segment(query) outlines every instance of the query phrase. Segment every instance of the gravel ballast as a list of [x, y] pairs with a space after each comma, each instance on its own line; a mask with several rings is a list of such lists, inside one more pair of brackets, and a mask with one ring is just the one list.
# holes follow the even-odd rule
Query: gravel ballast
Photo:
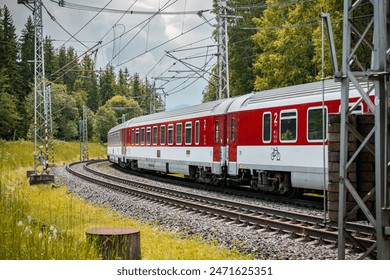
[[[148, 221], [152, 224], [158, 225], [161, 229], [179, 233], [184, 237], [194, 235], [201, 236], [207, 241], [220, 244], [232, 249], [236, 249], [243, 253], [250, 253], [257, 259], [273, 260], [278, 259], [314, 260], [337, 259], [337, 247], [329, 245], [319, 245], [315, 242], [306, 242], [291, 238], [287, 235], [263, 230], [254, 230], [238, 224], [214, 219], [208, 216], [191, 213], [135, 197], [118, 193], [85, 181], [68, 173], [64, 165], [54, 169], [57, 183], [66, 185], [69, 191], [81, 198], [100, 205], [104, 204], [130, 218], [143, 221]], [[296, 212], [301, 212], [310, 215], [323, 216], [323, 212], [285, 205], [275, 205], [275, 203], [263, 201], [255, 201], [248, 199], [250, 203], [268, 207], [276, 207]], [[358, 256], [347, 252], [346, 259], [354, 259]], [[211, 196], [219, 197], [225, 195], [216, 193], [207, 194]], [[187, 190], [195, 193], [205, 191], [185, 188]], [[181, 187], [169, 185], [170, 188], [177, 188], [183, 190]], [[230, 195], [228, 199], [233, 199]], [[241, 200], [246, 198], [237, 198]], [[110, 172], [118, 172], [114, 170]]]

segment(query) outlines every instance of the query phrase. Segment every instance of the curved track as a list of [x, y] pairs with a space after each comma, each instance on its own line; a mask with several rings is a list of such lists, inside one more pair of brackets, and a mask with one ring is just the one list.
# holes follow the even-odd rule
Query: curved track
[[[74, 163], [68, 166], [67, 170], [74, 175], [88, 181], [122, 193], [128, 194], [152, 201], [156, 201], [167, 205], [228, 222], [234, 223], [238, 223], [256, 230], [271, 230], [287, 234], [294, 238], [304, 241], [315, 241], [319, 243], [336, 243], [338, 236], [337, 224], [324, 223], [322, 218], [292, 212], [240, 203], [235, 201], [208, 197], [151, 185], [142, 183], [111, 175], [97, 170], [89, 166], [97, 161]], [[375, 238], [371, 238], [376, 231], [371, 227], [356, 223], [347, 223], [347, 235], [353, 235], [356, 241], [353, 245], [357, 248], [366, 248], [374, 244]]]

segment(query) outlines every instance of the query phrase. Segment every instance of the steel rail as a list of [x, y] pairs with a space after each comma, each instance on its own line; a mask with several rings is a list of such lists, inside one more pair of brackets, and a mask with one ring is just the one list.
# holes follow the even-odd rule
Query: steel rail
[[[104, 181], [86, 175], [72, 169], [73, 166], [81, 163], [75, 163], [68, 166], [67, 169], [70, 173], [83, 179], [119, 192], [126, 193], [150, 200], [159, 202], [173, 206], [203, 214], [212, 215], [218, 219], [222, 219], [246, 225], [255, 229], [262, 229], [278, 231], [296, 237], [313, 240], [336, 243], [338, 238], [338, 232], [337, 227], [328, 225], [323, 223], [321, 218], [269, 208], [243, 204], [229, 200], [225, 200], [201, 196], [178, 191], [164, 189], [162, 190], [144, 183], [132, 181], [117, 177], [88, 168], [89, 164], [96, 163], [96, 161], [86, 163], [82, 163], [85, 170], [91, 172], [95, 175], [103, 177], [107, 180], [114, 180], [115, 183]], [[357, 224], [351, 224], [351, 229], [348, 233], [354, 236], [357, 243], [349, 243], [360, 247], [364, 246], [367, 247], [375, 243], [375, 239], [370, 238], [371, 231], [369, 227]], [[117, 185], [118, 182], [126, 185]]]

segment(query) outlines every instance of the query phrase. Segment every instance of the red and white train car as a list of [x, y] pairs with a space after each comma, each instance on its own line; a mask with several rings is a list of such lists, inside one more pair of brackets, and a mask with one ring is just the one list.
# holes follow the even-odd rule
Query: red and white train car
[[[143, 169], [169, 173], [180, 173], [201, 182], [250, 184], [255, 189], [285, 194], [297, 189], [324, 189], [327, 185], [328, 154], [327, 143], [327, 119], [329, 113], [337, 113], [340, 109], [340, 83], [327, 80], [323, 92], [322, 82], [318, 82], [249, 94], [239, 97], [216, 101], [173, 111], [158, 113], [132, 119], [111, 129], [108, 134], [108, 159], [113, 162], [131, 167], [133, 169]], [[351, 85], [350, 98], [350, 106], [354, 106], [360, 96]], [[363, 102], [354, 108], [354, 113], [369, 112], [366, 104]]]
[[182, 109], [148, 115], [132, 119], [111, 129], [108, 133], [108, 159], [112, 162], [128, 166], [133, 170], [141, 169], [157, 171], [167, 173], [179, 173], [200, 181], [217, 183], [218, 178], [226, 171], [226, 158], [225, 127], [228, 107], [235, 99], [228, 99], [215, 101]]

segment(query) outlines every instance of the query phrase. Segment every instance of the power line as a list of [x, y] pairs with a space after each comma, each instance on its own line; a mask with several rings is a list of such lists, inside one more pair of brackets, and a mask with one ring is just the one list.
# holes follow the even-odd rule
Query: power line
[[[118, 53], [114, 56], [112, 58], [106, 65], [106, 67], [110, 64], [111, 64], [114, 59], [124, 50], [147, 25], [156, 15], [157, 14], [153, 14], [153, 15], [141, 22], [129, 30], [120, 35], [119, 37], [121, 37], [128, 33], [132, 31], [137, 27], [143, 24], [144, 24], [140, 30], [128, 41], [122, 49], [120, 49]], [[168, 0], [160, 10], [161, 11], [169, 7], [178, 1], [179, 0], [177, 0], [170, 4], [168, 3], [172, 1], [170, 0]], [[118, 38], [114, 38], [114, 39], [109, 41], [101, 46], [101, 48], [107, 45], [117, 39]]]
[[[44, 4], [42, 2], [42, 5], [45, 10], [51, 19], [64, 31], [70, 36], [74, 39], [79, 43], [85, 47], [88, 48], [84, 43], [76, 38], [61, 25], [56, 19], [48, 10]], [[65, 42], [65, 43], [69, 41], [69, 40]]]
[[[113, 0], [110, 0], [104, 7], [99, 10], [97, 14], [96, 14], [82, 27], [71, 37], [73, 38], [80, 32], [90, 23], [101, 13], [103, 9], [109, 5], [112, 1]], [[61, 46], [65, 45], [70, 39], [69, 40], [62, 44]]]
[[200, 12], [206, 12], [210, 11], [210, 9], [198, 11], [164, 11], [164, 12], [160, 10], [156, 11], [142, 11], [130, 10], [116, 9], [106, 8], [106, 6], [102, 8], [93, 6], [77, 4], [66, 1], [61, 1], [49, 0], [52, 2], [56, 3], [61, 7], [78, 10], [93, 11], [97, 11], [111, 13], [120, 13], [131, 14], [152, 15], [158, 14], [161, 15], [174, 15], [197, 14]]
[[[129, 62], [143, 55], [148, 52], [150, 52], [172, 41], [194, 30], [206, 24], [206, 22], [204, 22], [186, 31], [185, 32], [178, 35], [162, 43], [146, 51], [145, 52], [133, 57], [115, 66], [117, 67]], [[122, 47], [122, 49], [121, 52], [123, 49]]]

